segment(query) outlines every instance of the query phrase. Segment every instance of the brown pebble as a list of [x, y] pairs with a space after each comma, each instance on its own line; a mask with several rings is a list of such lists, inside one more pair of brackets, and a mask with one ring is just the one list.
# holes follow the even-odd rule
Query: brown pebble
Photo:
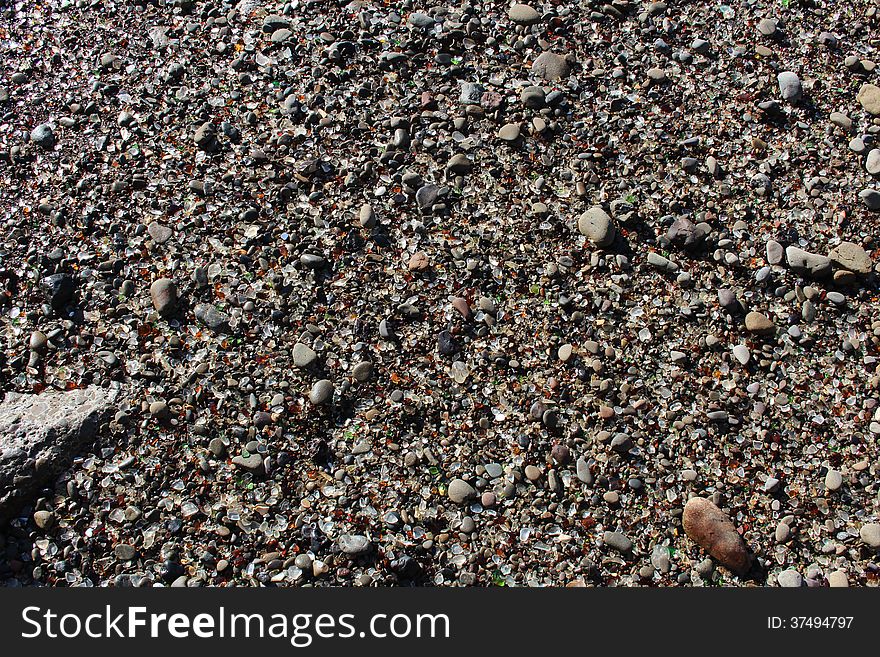
[[427, 255], [423, 252], [417, 252], [411, 256], [408, 265], [409, 271], [414, 271], [418, 272], [427, 270], [430, 265]]
[[452, 302], [452, 307], [461, 314], [464, 319], [470, 319], [472, 313], [470, 307], [465, 299], [460, 297], [456, 297]]
[[751, 556], [745, 543], [730, 518], [707, 498], [694, 497], [687, 502], [683, 515], [683, 526], [688, 536], [720, 563], [737, 574], [743, 575], [751, 568]]

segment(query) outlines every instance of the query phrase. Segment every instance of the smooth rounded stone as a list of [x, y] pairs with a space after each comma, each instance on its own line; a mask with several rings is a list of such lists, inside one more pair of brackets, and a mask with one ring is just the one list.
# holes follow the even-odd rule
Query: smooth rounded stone
[[530, 86], [523, 89], [520, 94], [520, 100], [525, 107], [534, 109], [538, 109], [544, 106], [546, 97], [544, 89], [538, 86]]
[[407, 266], [408, 271], [413, 272], [422, 272], [427, 270], [431, 267], [427, 253], [420, 251], [413, 254], [408, 261]]
[[880, 175], [880, 148], [875, 148], [868, 152], [865, 162], [865, 168], [867, 172], [873, 175]]
[[472, 312], [468, 303], [467, 300], [461, 297], [457, 297], [452, 300], [451, 304], [453, 309], [457, 311], [465, 320], [469, 320], [472, 316]]
[[317, 358], [316, 352], [306, 345], [302, 343], [295, 343], [292, 354], [294, 365], [299, 368], [305, 368], [314, 363]]
[[848, 144], [848, 148], [855, 153], [862, 155], [867, 149], [866, 145], [862, 138], [858, 137], [854, 137]]
[[785, 249], [786, 260], [790, 268], [796, 273], [807, 276], [818, 278], [826, 276], [830, 273], [832, 266], [831, 260], [827, 256], [811, 253], [795, 246], [790, 246]]
[[472, 534], [476, 529], [476, 524], [473, 518], [467, 515], [462, 521], [460, 527], [460, 531], [466, 534]]
[[38, 330], [36, 330], [31, 333], [29, 340], [29, 346], [30, 350], [40, 353], [42, 353], [47, 349], [48, 341], [46, 334]]
[[501, 463], [494, 462], [490, 463], [486, 463], [484, 467], [486, 476], [491, 479], [496, 479], [501, 477], [504, 473], [504, 468]]
[[770, 18], [762, 18], [758, 23], [757, 28], [760, 34], [764, 36], [772, 36], [776, 33], [777, 29], [777, 20]]
[[799, 572], [793, 569], [789, 569], [781, 572], [777, 575], [777, 583], [780, 587], [787, 588], [799, 588], [803, 586], [803, 577]]
[[439, 333], [437, 337], [437, 349], [439, 354], [446, 356], [452, 355], [458, 351], [458, 343], [449, 331], [444, 330]]
[[51, 529], [55, 521], [55, 514], [47, 510], [39, 510], [34, 513], [33, 516], [34, 523], [39, 529], [46, 530]]
[[837, 246], [833, 248], [829, 254], [830, 259], [839, 266], [856, 273], [865, 274], [869, 274], [872, 270], [873, 263], [870, 257], [864, 249], [860, 245], [847, 241], [843, 241]]
[[633, 548], [633, 543], [624, 533], [613, 531], [606, 531], [603, 535], [603, 543], [622, 554], [629, 554]]
[[464, 154], [459, 153], [452, 156], [447, 163], [446, 168], [449, 172], [458, 175], [465, 175], [470, 173], [473, 168], [473, 162]]
[[408, 23], [413, 26], [423, 28], [433, 26], [436, 22], [434, 18], [423, 12], [414, 12], [408, 16]]
[[765, 314], [755, 311], [750, 311], [745, 318], [745, 329], [750, 332], [761, 335], [768, 335], [775, 332], [775, 324]]
[[310, 392], [309, 397], [310, 402], [315, 405], [320, 405], [325, 403], [332, 398], [334, 391], [334, 384], [329, 380], [323, 379], [314, 383]]
[[500, 128], [497, 133], [497, 137], [503, 141], [510, 142], [515, 142], [520, 137], [521, 129], [520, 125], [517, 123], [509, 123]]
[[842, 293], [835, 291], [831, 291], [826, 294], [826, 300], [836, 305], [844, 305], [846, 302], [846, 297]]
[[831, 112], [828, 119], [835, 125], [847, 131], [851, 130], [853, 126], [852, 119], [846, 115], [840, 112]]
[[212, 152], [218, 150], [219, 144], [217, 137], [217, 128], [212, 122], [208, 121], [200, 125], [193, 134], [193, 141], [200, 149], [206, 152]]
[[711, 49], [711, 44], [704, 39], [700, 38], [695, 38], [690, 45], [691, 49], [698, 53], [703, 55], [708, 54]]
[[613, 435], [609, 446], [615, 451], [619, 453], [627, 453], [632, 449], [633, 443], [632, 438], [627, 434], [621, 432]]
[[802, 86], [801, 81], [797, 74], [791, 71], [784, 71], [778, 74], [777, 79], [781, 95], [784, 100], [789, 103], [794, 104], [798, 103], [802, 97]]
[[609, 246], [613, 243], [616, 235], [616, 231], [611, 218], [600, 206], [594, 206], [579, 216], [578, 222], [578, 229], [581, 234], [585, 236], [595, 245], [601, 248]]
[[776, 542], [780, 544], [786, 543], [790, 539], [791, 533], [791, 529], [790, 525], [785, 522], [780, 522], [777, 526], [775, 530], [774, 537]]
[[524, 25], [528, 26], [540, 22], [541, 16], [537, 10], [526, 4], [518, 3], [511, 6], [508, 12], [508, 18], [513, 22], [519, 25]]
[[833, 492], [839, 490], [843, 484], [843, 478], [840, 472], [834, 469], [829, 469], [826, 474], [824, 482], [826, 489]]
[[836, 588], [845, 588], [849, 586], [849, 581], [846, 572], [838, 570], [831, 573], [827, 576], [829, 587]]
[[587, 461], [584, 457], [579, 457], [576, 463], [576, 477], [582, 482], [588, 485], [593, 484], [593, 477]]
[[563, 362], [567, 362], [571, 357], [573, 353], [573, 347], [570, 343], [566, 343], [559, 347], [557, 351], [557, 355], [559, 359]]
[[30, 140], [38, 146], [44, 149], [48, 150], [53, 148], [55, 144], [55, 139], [52, 126], [48, 122], [37, 126], [30, 132]]
[[736, 313], [739, 309], [740, 305], [738, 300], [734, 291], [728, 288], [721, 288], [717, 293], [719, 304], [723, 309], [732, 314]]
[[117, 559], [121, 561], [129, 561], [134, 559], [137, 557], [138, 553], [137, 549], [132, 545], [121, 543], [123, 544], [117, 544], [114, 549], [114, 553]]
[[[647, 70], [647, 76], [649, 81], [653, 83], [658, 84], [665, 82], [667, 79], [667, 74], [665, 70], [661, 68], [657, 67], [652, 67]], [[693, 164], [696, 165], [696, 162]]]
[[149, 408], [149, 412], [151, 416], [157, 419], [162, 420], [168, 419], [171, 415], [170, 410], [166, 402], [160, 400], [150, 403]]
[[749, 362], [751, 354], [747, 346], [742, 344], [738, 344], [733, 347], [732, 351], [733, 355], [740, 364], [743, 365], [747, 364]]
[[880, 211], [880, 191], [872, 188], [866, 188], [859, 193], [859, 197], [866, 207], [871, 211]]
[[362, 555], [370, 551], [372, 546], [370, 541], [364, 535], [342, 534], [338, 539], [337, 544], [342, 552], [349, 556], [357, 556]]
[[371, 378], [373, 371], [373, 364], [369, 361], [364, 361], [355, 365], [352, 369], [352, 377], [357, 381], [362, 383], [367, 381]]
[[541, 478], [541, 472], [540, 468], [530, 464], [525, 467], [524, 470], [525, 477], [530, 481], [534, 482]]
[[272, 43], [279, 44], [283, 43], [288, 40], [293, 36], [293, 32], [286, 28], [281, 28], [272, 32], [270, 39]]
[[766, 245], [766, 251], [767, 261], [769, 265], [776, 265], [782, 262], [784, 255], [784, 250], [781, 244], [780, 244], [774, 240], [769, 240]]
[[311, 269], [321, 269], [326, 263], [326, 259], [322, 256], [315, 254], [305, 253], [301, 255], [299, 260], [301, 264]]
[[220, 457], [226, 452], [226, 447], [222, 439], [218, 437], [214, 437], [216, 438], [212, 438], [208, 445], [208, 449], [213, 456]]
[[160, 244], [164, 244], [169, 241], [173, 234], [172, 229], [157, 222], [153, 221], [148, 224], [147, 229], [148, 233], [155, 243]]
[[420, 210], [426, 210], [435, 205], [439, 196], [440, 187], [433, 184], [428, 184], [420, 187], [417, 191], [415, 197], [417, 205]]
[[259, 473], [263, 471], [263, 457], [258, 453], [248, 453], [247, 456], [243, 455], [238, 455], [232, 458], [232, 464], [244, 470], [254, 473]]
[[751, 568], [752, 560], [748, 548], [729, 517], [707, 498], [693, 497], [686, 503], [682, 518], [683, 526], [688, 537], [700, 546], [711, 556], [727, 568], [739, 575], [743, 575]]
[[58, 310], [62, 309], [73, 300], [76, 292], [76, 284], [73, 278], [69, 274], [63, 273], [58, 273], [46, 277], [41, 280], [41, 287], [52, 308]]
[[565, 57], [559, 54], [548, 51], [538, 56], [534, 61], [531, 67], [532, 74], [547, 81], [555, 81], [566, 77], [570, 74], [571, 68], [569, 63]]
[[358, 221], [363, 228], [370, 229], [376, 226], [377, 221], [375, 213], [371, 205], [366, 203], [360, 206], [359, 212]]
[[880, 548], [880, 524], [876, 523], [869, 523], [862, 526], [859, 531], [859, 536], [864, 543], [870, 547], [875, 549]]
[[870, 83], [865, 83], [860, 89], [857, 95], [857, 100], [864, 109], [870, 114], [876, 116], [880, 116], [880, 87]]
[[480, 501], [482, 506], [486, 508], [492, 508], [496, 503], [496, 496], [494, 492], [490, 491], [485, 491], [481, 496]]
[[646, 259], [648, 263], [655, 268], [664, 271], [673, 272], [678, 271], [678, 265], [674, 262], [659, 253], [655, 251], [649, 251]]
[[475, 498], [477, 493], [476, 489], [467, 482], [459, 478], [455, 478], [448, 484], [447, 495], [453, 503], [460, 504]]
[[178, 292], [176, 284], [172, 279], [166, 278], [160, 278], [152, 283], [150, 289], [150, 295], [153, 306], [158, 313], [163, 316], [167, 316], [173, 313], [177, 307], [178, 297]]

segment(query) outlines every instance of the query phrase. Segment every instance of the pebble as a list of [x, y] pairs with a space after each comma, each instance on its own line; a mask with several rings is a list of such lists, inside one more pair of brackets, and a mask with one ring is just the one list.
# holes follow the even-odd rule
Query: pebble
[[774, 333], [776, 328], [775, 323], [762, 313], [755, 311], [750, 311], [745, 318], [745, 329], [750, 332], [761, 335], [769, 335]]
[[515, 142], [520, 137], [521, 129], [519, 124], [513, 123], [509, 123], [500, 128], [497, 133], [498, 138], [507, 142]]
[[116, 558], [121, 561], [130, 561], [137, 558], [138, 552], [134, 546], [123, 543], [115, 545], [114, 551]]
[[585, 236], [595, 245], [601, 248], [609, 246], [613, 243], [616, 233], [611, 217], [600, 207], [594, 206], [580, 216], [578, 220], [578, 229], [581, 234]]
[[633, 543], [624, 533], [607, 531], [603, 535], [603, 542], [610, 547], [622, 554], [629, 554], [633, 549]]
[[797, 74], [791, 71], [783, 71], [777, 75], [780, 92], [783, 100], [793, 104], [799, 103], [802, 98], [802, 85], [800, 79]]
[[837, 570], [830, 573], [827, 578], [830, 587], [835, 588], [844, 588], [849, 586], [849, 581], [846, 572], [839, 570]]
[[331, 400], [334, 393], [334, 384], [329, 380], [323, 379], [314, 383], [309, 394], [309, 401], [315, 405], [321, 405]]
[[513, 22], [519, 25], [533, 25], [541, 21], [541, 17], [537, 10], [529, 5], [520, 3], [516, 3], [511, 6], [508, 11], [508, 18]]
[[868, 173], [874, 175], [880, 175], [880, 148], [874, 148], [869, 151], [865, 160], [865, 168]]
[[832, 492], [839, 490], [843, 483], [843, 479], [841, 473], [833, 469], [829, 469], [826, 474], [824, 482], [827, 489]]
[[769, 240], [766, 245], [767, 262], [771, 265], [777, 265], [782, 262], [784, 255], [784, 249], [779, 243], [773, 240]]
[[30, 140], [40, 147], [47, 150], [52, 149], [55, 145], [55, 138], [52, 126], [49, 124], [44, 123], [37, 126], [30, 132]]
[[364, 361], [355, 365], [352, 370], [352, 375], [355, 380], [362, 383], [367, 381], [371, 378], [373, 371], [373, 367], [372, 363], [368, 361]]
[[55, 522], [55, 514], [50, 511], [44, 510], [38, 510], [33, 515], [34, 524], [41, 530], [47, 530], [52, 528]]
[[787, 263], [795, 273], [820, 278], [829, 274], [831, 270], [831, 260], [827, 256], [811, 253], [797, 247], [789, 246], [785, 250]]
[[477, 490], [464, 480], [457, 478], [450, 481], [447, 491], [448, 498], [454, 503], [460, 504], [472, 499], [476, 496]]
[[[0, 234], [0, 307], [7, 339], [0, 354], [3, 400], [121, 389], [92, 443], [77, 450], [64, 477], [22, 507], [19, 531], [2, 537], [0, 584], [5, 586], [162, 585], [213, 586], [558, 586], [573, 583], [627, 586], [773, 585], [777, 571], [795, 568], [810, 587], [839, 570], [864, 585], [877, 554], [857, 534], [877, 519], [874, 442], [879, 435], [875, 274], [878, 124], [873, 8], [840, 6], [830, 19], [802, 3], [576, 3], [354, 4], [319, 12], [313, 3], [116, 3], [50, 1], [4, 14], [9, 34], [0, 100], [6, 111], [0, 178], [13, 199]], [[724, 507], [762, 560], [754, 581], [715, 572], [705, 550], [682, 534], [692, 518], [681, 510], [695, 492]], [[599, 543], [607, 530], [624, 532], [646, 554], [635, 564]], [[343, 534], [368, 538], [372, 558], [348, 558], [337, 543]], [[750, 310], [767, 318], [766, 338], [744, 326]], [[138, 564], [116, 558], [118, 544], [136, 546]], [[831, 464], [842, 473], [838, 491], [831, 491]], [[457, 477], [467, 484], [460, 502], [453, 502]], [[56, 524], [39, 527], [50, 507]]]
[[856, 98], [860, 105], [870, 114], [874, 116], [880, 116], [880, 87], [871, 83], [866, 83], [861, 86]]
[[842, 241], [839, 245], [833, 248], [829, 254], [830, 259], [839, 266], [859, 274], [869, 274], [872, 270], [873, 262], [863, 247], [852, 242], [846, 241]]
[[684, 529], [688, 536], [720, 563], [737, 574], [743, 575], [751, 568], [752, 558], [742, 538], [728, 516], [709, 500], [701, 497], [691, 497], [685, 506], [683, 517]]
[[861, 526], [859, 531], [859, 535], [862, 541], [869, 547], [875, 549], [880, 548], [880, 524], [876, 523], [868, 523]]
[[556, 81], [569, 76], [571, 68], [568, 62], [564, 56], [553, 52], [548, 51], [539, 55], [534, 61], [531, 68], [532, 74], [537, 77], [550, 82]]
[[176, 284], [173, 280], [166, 278], [160, 278], [152, 283], [150, 289], [150, 294], [153, 306], [158, 313], [163, 316], [167, 316], [173, 313], [176, 309], [178, 301], [178, 293]]
[[306, 345], [301, 343], [298, 343], [294, 345], [292, 356], [294, 365], [299, 368], [306, 368], [313, 364], [317, 360], [317, 356], [316, 352]]
[[780, 587], [787, 588], [798, 588], [802, 587], [804, 583], [802, 575], [798, 571], [791, 569], [780, 572], [777, 575], [777, 582]]

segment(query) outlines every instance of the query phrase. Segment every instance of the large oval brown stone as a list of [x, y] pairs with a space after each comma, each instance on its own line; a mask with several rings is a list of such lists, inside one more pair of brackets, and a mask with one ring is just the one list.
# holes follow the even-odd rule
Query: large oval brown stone
[[730, 518], [713, 503], [705, 498], [695, 497], [688, 500], [683, 513], [683, 525], [688, 536], [721, 564], [739, 575], [743, 575], [750, 569], [752, 562], [751, 554]]

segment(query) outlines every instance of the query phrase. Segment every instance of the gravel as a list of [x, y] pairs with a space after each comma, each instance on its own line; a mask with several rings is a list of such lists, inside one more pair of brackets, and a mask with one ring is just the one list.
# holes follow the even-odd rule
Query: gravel
[[[611, 586], [773, 586], [793, 571], [808, 585], [876, 586], [880, 417], [877, 152], [880, 142], [876, 41], [880, 19], [873, 3], [440, 3], [342, 3], [212, 0], [147, 3], [50, 1], [4, 3], [0, 140], [0, 396], [119, 390], [90, 440], [76, 443], [63, 469], [28, 489], [1, 531], [0, 584], [88, 586], [563, 586], [574, 582]], [[692, 524], [693, 497], [716, 522], [712, 531]], [[31, 467], [26, 457], [10, 451], [15, 467]]]

